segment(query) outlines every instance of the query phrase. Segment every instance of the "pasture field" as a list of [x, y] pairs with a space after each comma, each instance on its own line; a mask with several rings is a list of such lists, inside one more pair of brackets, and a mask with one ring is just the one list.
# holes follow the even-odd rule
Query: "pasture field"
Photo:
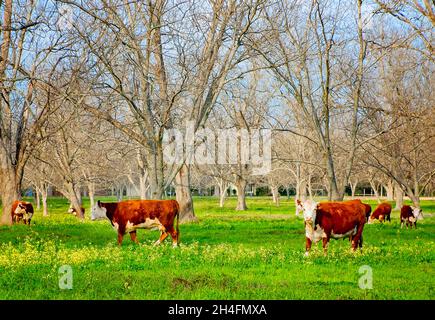
[[[304, 258], [305, 244], [303, 219], [295, 217], [293, 200], [281, 199], [281, 207], [275, 207], [268, 197], [247, 198], [248, 211], [235, 212], [236, 198], [228, 198], [224, 208], [218, 208], [218, 198], [196, 197], [194, 203], [199, 222], [180, 225], [180, 247], [173, 249], [169, 239], [156, 248], [151, 245], [160, 236], [158, 231], [138, 230], [139, 245], [133, 244], [127, 234], [121, 248], [116, 245], [116, 233], [107, 220], [93, 222], [89, 220], [90, 212], [89, 204], [85, 198], [86, 218], [83, 223], [67, 213], [68, 201], [62, 198], [49, 198], [49, 217], [42, 217], [40, 210], [35, 213], [32, 226], [18, 225], [0, 227], [0, 299], [231, 299], [435, 299], [435, 201], [421, 201], [425, 219], [418, 222], [418, 230], [400, 229], [399, 212], [393, 211], [391, 223], [366, 225], [364, 231], [364, 247], [362, 252], [351, 253], [349, 240], [331, 240], [328, 256], [324, 257], [320, 242], [313, 250], [311, 256]], [[59, 289], [59, 268], [63, 265], [71, 266], [73, 274], [73, 289], [64, 290]], [[359, 288], [360, 270], [363, 265], [372, 268], [373, 288], [365, 290]], [[375, 207], [376, 201], [365, 201]]]

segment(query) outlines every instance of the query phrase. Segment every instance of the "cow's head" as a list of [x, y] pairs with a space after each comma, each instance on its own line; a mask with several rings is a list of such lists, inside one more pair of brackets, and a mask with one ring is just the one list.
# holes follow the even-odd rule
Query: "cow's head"
[[[414, 215], [414, 218], [412, 222], [416, 222], [415, 221], [423, 219], [423, 216], [422, 209], [417, 207], [413, 207], [411, 206], [413, 217]], [[410, 221], [412, 219], [411, 217]]]
[[304, 221], [313, 225], [314, 225], [316, 219], [317, 209], [317, 204], [316, 202], [309, 199], [302, 204]]
[[91, 212], [91, 220], [97, 220], [106, 218], [106, 208], [104, 208], [101, 204], [101, 203], [99, 199], [96, 204], [92, 207]]
[[20, 202], [17, 206], [14, 212], [14, 213], [18, 215], [22, 215], [27, 213], [27, 210], [26, 205]]

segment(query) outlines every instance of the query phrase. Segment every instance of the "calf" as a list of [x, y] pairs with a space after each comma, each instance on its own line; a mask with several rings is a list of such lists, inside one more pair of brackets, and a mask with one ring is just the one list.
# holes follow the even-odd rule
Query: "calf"
[[21, 221], [21, 220], [26, 224], [30, 225], [30, 223], [34, 213], [34, 209], [31, 203], [23, 201], [21, 201], [15, 200], [12, 206], [11, 213], [13, 223], [17, 223]]
[[[172, 236], [174, 248], [178, 245], [179, 233], [178, 223], [179, 221], [179, 205], [177, 201], [173, 200], [129, 200], [116, 203], [103, 203], [99, 201], [92, 207], [91, 219], [95, 220], [108, 217], [112, 225], [118, 232], [118, 244], [121, 245], [124, 235], [129, 232], [132, 241], [137, 243], [136, 233], [136, 229], [142, 228], [151, 229], [159, 229], [161, 233], [159, 239], [154, 243], [157, 245], [164, 241], [169, 234]], [[177, 222], [175, 230], [174, 228], [174, 221], [177, 216]]]
[[412, 230], [413, 223], [415, 228], [416, 228], [416, 224], [417, 220], [423, 219], [422, 210], [422, 209], [415, 207], [410, 206], [408, 205], [404, 205], [401, 209], [401, 213], [400, 217], [401, 221], [401, 228], [403, 228], [403, 226], [406, 222], [406, 228], [408, 228], [408, 224]]
[[327, 202], [317, 203], [308, 199], [303, 205], [306, 234], [306, 250], [305, 255], [308, 256], [313, 241], [317, 242], [322, 238], [324, 253], [326, 254], [329, 241], [331, 237], [335, 239], [351, 237], [352, 250], [356, 250], [358, 246], [362, 249], [362, 234], [364, 226], [366, 222], [366, 214], [367, 208], [362, 204], [360, 200], [355, 200], [343, 202]]
[[387, 221], [391, 222], [391, 218], [390, 217], [392, 209], [392, 206], [388, 203], [382, 203], [377, 206], [377, 207], [373, 212], [370, 218], [368, 223], [371, 224], [377, 219], [381, 222]]

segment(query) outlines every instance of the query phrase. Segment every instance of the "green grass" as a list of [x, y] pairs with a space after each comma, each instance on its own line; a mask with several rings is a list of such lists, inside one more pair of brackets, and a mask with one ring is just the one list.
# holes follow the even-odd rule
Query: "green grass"
[[[308, 258], [303, 256], [305, 244], [303, 220], [295, 217], [293, 201], [282, 199], [280, 207], [273, 206], [269, 198], [247, 198], [248, 210], [244, 212], [235, 212], [236, 199], [228, 199], [224, 208], [219, 208], [216, 198], [195, 198], [195, 208], [199, 223], [180, 225], [180, 248], [173, 249], [169, 240], [157, 248], [151, 245], [159, 236], [158, 231], [138, 230], [140, 245], [134, 245], [127, 235], [121, 248], [117, 246], [115, 232], [108, 221], [91, 222], [88, 218], [83, 222], [66, 213], [69, 204], [64, 198], [49, 199], [49, 217], [43, 217], [41, 212], [36, 213], [31, 227], [20, 225], [0, 227], [0, 299], [434, 299], [435, 271], [434, 267], [435, 249], [435, 201], [422, 201], [425, 219], [419, 222], [417, 230], [400, 229], [398, 212], [393, 212], [391, 223], [366, 225], [364, 232], [364, 250], [353, 254], [348, 240], [331, 240], [328, 256], [324, 256], [319, 243]], [[73, 289], [59, 290], [59, 267], [66, 264], [73, 268]], [[369, 265], [373, 273], [373, 290], [359, 289], [359, 267]], [[90, 213], [89, 203], [85, 202], [87, 218]], [[368, 201], [374, 209], [377, 203]]]

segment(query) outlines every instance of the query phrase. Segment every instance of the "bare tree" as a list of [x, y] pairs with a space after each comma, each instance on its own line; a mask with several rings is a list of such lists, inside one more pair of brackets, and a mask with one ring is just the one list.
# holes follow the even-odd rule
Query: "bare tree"
[[[313, 0], [309, 4], [303, 5], [298, 1], [278, 1], [273, 10], [265, 11], [265, 20], [269, 27], [268, 32], [264, 32], [253, 38], [252, 43], [253, 49], [260, 53], [278, 81], [282, 84], [281, 90], [283, 97], [289, 100], [289, 105], [296, 105], [301, 111], [306, 126], [314, 132], [314, 140], [322, 155], [329, 185], [329, 195], [332, 200], [339, 200], [344, 198], [344, 186], [351, 174], [355, 153], [360, 144], [358, 140], [360, 100], [366, 57], [366, 43], [363, 32], [364, 24], [362, 20], [362, 1], [356, 1], [357, 6], [356, 41], [356, 49], [349, 36], [348, 28], [344, 29], [343, 24], [346, 20], [342, 15], [343, 11], [352, 12], [352, 7], [347, 7], [343, 10], [342, 6], [331, 6], [330, 2]], [[339, 184], [334, 159], [334, 153], [333, 126], [336, 125], [337, 109], [343, 109], [339, 100], [348, 99], [350, 106], [346, 117], [350, 122], [344, 129], [349, 132], [350, 140], [345, 151], [347, 155], [346, 170], [344, 174], [344, 183]], [[344, 52], [351, 47], [357, 51], [357, 58], [349, 57], [347, 67], [339, 68], [347, 65], [342, 61], [338, 62], [335, 57], [339, 56], [337, 51]], [[343, 72], [347, 73], [347, 81], [343, 81], [342, 76]], [[298, 11], [306, 12], [306, 16], [301, 16]], [[341, 94], [347, 90], [347, 97]]]
[[[243, 59], [239, 53], [243, 38], [255, 19], [259, 6], [258, 2], [230, 1], [219, 0], [201, 5], [195, 1], [175, 3], [160, 0], [128, 3], [121, 1], [106, 2], [90, 1], [85, 4], [63, 0], [62, 2], [72, 5], [86, 15], [81, 24], [75, 23], [75, 32], [87, 48], [87, 53], [93, 56], [99, 62], [95, 67], [96, 78], [92, 79], [96, 91], [88, 94], [93, 95], [103, 93], [109, 98], [111, 103], [103, 103], [96, 106], [83, 100], [77, 103], [95, 115], [107, 121], [144, 147], [145, 163], [147, 168], [151, 197], [159, 200], [163, 195], [165, 188], [171, 184], [178, 172], [177, 183], [179, 187], [177, 199], [181, 202], [181, 220], [195, 219], [188, 184], [189, 175], [187, 166], [176, 164], [168, 168], [163, 159], [163, 137], [165, 128], [172, 128], [179, 118], [190, 119], [195, 123], [195, 130], [205, 123], [207, 117], [227, 79], [228, 72]], [[124, 122], [114, 115], [122, 109], [127, 116]], [[183, 116], [183, 109], [187, 112]]]
[[[0, 110], [0, 185], [3, 207], [2, 224], [11, 224], [10, 209], [13, 201], [21, 197], [21, 187], [25, 166], [34, 149], [43, 138], [41, 134], [41, 129], [46, 124], [51, 112], [51, 105], [45, 95], [45, 82], [50, 81], [51, 73], [56, 69], [61, 58], [57, 54], [57, 49], [65, 44], [61, 43], [62, 37], [52, 27], [51, 21], [56, 18], [52, 10], [44, 10], [49, 5], [47, 0], [39, 4], [35, 1], [29, 1], [14, 2], [10, 0], [5, 0], [1, 7], [2, 20], [0, 33], [1, 37], [0, 62], [0, 89], [1, 93]], [[51, 33], [50, 37], [44, 36]]]
[[[435, 11], [435, 2], [428, 0], [397, 0], [391, 1], [379, 0], [375, 0], [378, 6], [377, 12], [387, 14], [401, 22], [403, 26], [409, 27], [405, 34], [402, 29], [401, 33], [404, 39], [397, 46], [410, 48], [424, 54], [426, 58], [433, 62], [435, 50], [433, 43], [434, 43]], [[415, 40], [416, 38], [421, 40], [421, 43]]]

